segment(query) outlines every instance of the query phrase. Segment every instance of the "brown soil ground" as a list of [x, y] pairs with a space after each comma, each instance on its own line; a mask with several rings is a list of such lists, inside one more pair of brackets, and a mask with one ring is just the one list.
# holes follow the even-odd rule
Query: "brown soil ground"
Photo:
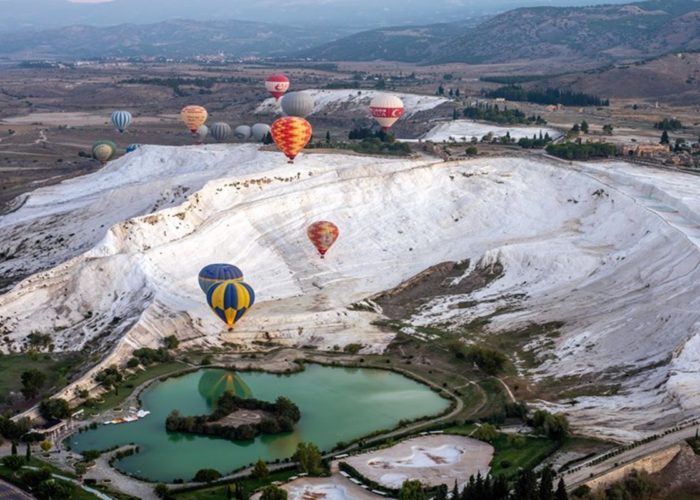
[[659, 493], [655, 496], [655, 500], [681, 500], [700, 499], [700, 456], [696, 455], [688, 445], [684, 444], [679, 453], [666, 468], [662, 471], [653, 475], [652, 478], [659, 488]]

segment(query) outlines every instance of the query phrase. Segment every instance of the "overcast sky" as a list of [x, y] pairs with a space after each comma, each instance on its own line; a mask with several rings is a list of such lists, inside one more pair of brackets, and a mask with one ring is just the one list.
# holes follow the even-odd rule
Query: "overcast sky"
[[311, 25], [326, 24], [356, 28], [372, 28], [380, 26], [456, 21], [475, 16], [491, 14], [520, 6], [549, 5], [576, 5], [602, 3], [625, 3], [625, 0], [383, 0], [140, 0], [0, 0], [0, 29], [7, 31], [28, 28], [56, 27], [75, 24], [110, 25], [127, 22], [136, 23], [150, 23], [173, 18], [186, 18], [203, 20], [216, 19], [235, 19], [261, 21], [285, 24], [306, 24]]

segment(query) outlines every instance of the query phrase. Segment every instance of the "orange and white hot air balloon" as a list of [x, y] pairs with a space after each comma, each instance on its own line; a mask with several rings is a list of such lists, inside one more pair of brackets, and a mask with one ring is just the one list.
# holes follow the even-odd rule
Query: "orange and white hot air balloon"
[[395, 96], [388, 94], [379, 94], [373, 98], [370, 104], [370, 110], [372, 115], [385, 132], [400, 118], [404, 111], [404, 106], [402, 100]]
[[290, 84], [289, 80], [285, 75], [281, 74], [274, 74], [267, 77], [265, 81], [265, 86], [267, 90], [275, 99], [275, 100], [279, 100], [282, 95], [289, 89]]
[[300, 151], [304, 148], [311, 138], [312, 134], [312, 128], [309, 122], [303, 118], [290, 116], [277, 119], [271, 126], [271, 134], [274, 141], [278, 147], [289, 159], [289, 163], [293, 163], [294, 159]]
[[308, 237], [314, 245], [323, 259], [326, 253], [335, 242], [339, 235], [339, 229], [334, 223], [327, 221], [317, 221], [308, 226], [307, 231]]
[[189, 105], [181, 110], [180, 115], [182, 120], [193, 135], [197, 135], [197, 129], [205, 123], [208, 117], [208, 112], [204, 107], [195, 105]]

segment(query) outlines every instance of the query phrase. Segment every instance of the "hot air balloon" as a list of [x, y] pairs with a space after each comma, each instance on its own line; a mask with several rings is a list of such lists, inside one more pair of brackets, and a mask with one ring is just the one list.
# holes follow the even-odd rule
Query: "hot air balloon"
[[210, 132], [213, 138], [218, 142], [224, 142], [230, 137], [231, 133], [231, 127], [226, 123], [222, 122], [218, 122], [213, 124], [210, 128]]
[[138, 144], [134, 143], [136, 144], [129, 144], [126, 148], [126, 153], [130, 153], [140, 148], [142, 144]]
[[221, 370], [206, 370], [201, 377], [198, 383], [198, 392], [207, 402], [210, 406], [214, 406], [221, 396], [228, 391], [241, 398], [248, 398], [252, 396], [252, 391], [243, 379], [239, 373]]
[[261, 123], [257, 123], [252, 126], [251, 131], [254, 138], [258, 141], [262, 141], [267, 135], [271, 129], [269, 125]]
[[295, 116], [304, 118], [313, 112], [314, 106], [314, 99], [306, 92], [291, 92], [282, 97], [281, 102], [281, 108], [285, 115], [290, 116]]
[[201, 106], [191, 105], [185, 107], [181, 110], [180, 115], [182, 120], [194, 136], [197, 132], [197, 129], [206, 122], [208, 115], [207, 110]]
[[132, 116], [130, 112], [126, 111], [114, 111], [111, 115], [111, 119], [112, 123], [117, 130], [122, 133], [127, 129], [132, 120]]
[[241, 281], [243, 278], [243, 273], [239, 268], [233, 265], [224, 263], [206, 265], [200, 272], [198, 276], [199, 285], [203, 292], [206, 293], [212, 285], [220, 283], [229, 280], [237, 280]]
[[312, 128], [308, 121], [303, 118], [297, 117], [284, 117], [275, 121], [272, 125], [271, 132], [273, 140], [281, 151], [289, 158], [289, 162], [292, 163], [297, 154], [304, 148], [311, 138], [312, 132]]
[[308, 237], [314, 245], [323, 259], [326, 253], [335, 242], [339, 235], [339, 229], [334, 223], [326, 221], [317, 221], [308, 226], [307, 231]]
[[254, 303], [255, 296], [252, 287], [242, 281], [232, 280], [227, 280], [217, 285], [211, 286], [207, 292], [207, 302], [217, 316], [227, 324], [229, 332], [233, 329], [236, 322], [242, 318], [248, 310]]
[[277, 100], [287, 91], [290, 85], [289, 81], [287, 77], [281, 74], [275, 74], [267, 77], [265, 81], [265, 86], [268, 92]]
[[234, 131], [234, 135], [236, 139], [241, 140], [246, 140], [250, 138], [252, 133], [251, 128], [250, 126], [246, 125], [241, 125], [237, 127], [236, 127]]
[[197, 139], [197, 143], [199, 144], [203, 143], [209, 133], [209, 129], [206, 125], [202, 125], [197, 128], [197, 129], [194, 135], [195, 135]]
[[370, 110], [372, 115], [385, 132], [397, 121], [404, 111], [404, 106], [401, 100], [396, 96], [388, 94], [379, 94], [373, 98], [370, 104]]
[[94, 143], [92, 147], [92, 153], [93, 157], [99, 161], [104, 165], [115, 155], [117, 148], [115, 143], [111, 141], [106, 140], [102, 140]]

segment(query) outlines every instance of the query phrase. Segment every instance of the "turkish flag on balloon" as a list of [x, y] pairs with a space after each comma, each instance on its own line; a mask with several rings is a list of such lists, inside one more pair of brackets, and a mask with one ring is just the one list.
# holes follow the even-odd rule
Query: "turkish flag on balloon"
[[373, 98], [370, 104], [370, 111], [372, 115], [382, 128], [386, 131], [401, 117], [404, 111], [404, 107], [403, 103], [398, 97], [387, 94], [380, 94]]

